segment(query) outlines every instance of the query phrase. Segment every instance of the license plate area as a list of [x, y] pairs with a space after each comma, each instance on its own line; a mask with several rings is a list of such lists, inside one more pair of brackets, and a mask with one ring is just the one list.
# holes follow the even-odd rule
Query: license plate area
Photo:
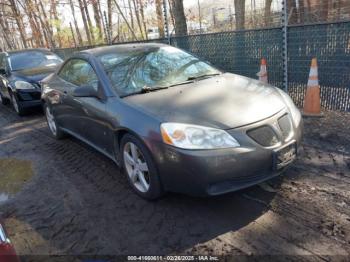
[[297, 155], [297, 147], [296, 142], [293, 142], [273, 152], [273, 168], [274, 170], [278, 170], [283, 168], [291, 163], [296, 159]]

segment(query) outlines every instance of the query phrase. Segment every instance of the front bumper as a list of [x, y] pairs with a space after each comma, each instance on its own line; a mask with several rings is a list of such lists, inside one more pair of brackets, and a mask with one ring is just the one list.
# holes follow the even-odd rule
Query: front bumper
[[16, 90], [16, 93], [18, 101], [23, 108], [27, 108], [39, 106], [41, 105], [41, 90], [37, 89], [33, 89], [35, 90]]
[[160, 143], [153, 144], [151, 150], [157, 163], [162, 183], [166, 191], [177, 192], [198, 196], [217, 195], [242, 189], [262, 182], [271, 178], [279, 175], [288, 168], [289, 165], [281, 169], [274, 169], [273, 158], [274, 151], [284, 147], [286, 145], [295, 142], [298, 149], [301, 142], [303, 130], [303, 126], [302, 119], [296, 127], [293, 123], [292, 133], [287, 139], [271, 147], [264, 147], [258, 144], [246, 134], [247, 130], [260, 126], [270, 124], [275, 124], [277, 119], [288, 112], [282, 111], [272, 117], [252, 125], [234, 129], [227, 131], [231, 134], [240, 142], [241, 146], [237, 148], [210, 150], [186, 150], [180, 149]]

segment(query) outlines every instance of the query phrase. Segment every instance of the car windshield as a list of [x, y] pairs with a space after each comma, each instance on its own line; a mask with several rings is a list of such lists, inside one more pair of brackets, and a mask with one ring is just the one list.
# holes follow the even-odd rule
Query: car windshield
[[125, 54], [119, 54], [111, 53], [100, 56], [99, 59], [103, 65], [113, 86], [119, 95], [124, 96], [136, 93], [140, 93], [143, 89], [151, 90], [161, 87], [167, 87], [177, 85], [201, 77], [215, 75], [221, 72], [207, 63], [188, 53], [173, 47], [158, 47], [147, 50], [137, 51]]
[[35, 51], [27, 51], [25, 52], [11, 53], [9, 57], [12, 70], [15, 71], [23, 70], [32, 68], [43, 67], [55, 66], [61, 63], [62, 63], [63, 60], [55, 54], [51, 52]]

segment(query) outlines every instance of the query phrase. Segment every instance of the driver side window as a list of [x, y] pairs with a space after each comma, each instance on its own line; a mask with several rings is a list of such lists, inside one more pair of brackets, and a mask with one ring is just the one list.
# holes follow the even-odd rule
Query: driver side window
[[61, 70], [58, 75], [64, 80], [73, 84], [80, 87], [83, 86], [91, 86], [95, 88], [97, 91], [98, 87], [98, 78], [95, 72], [92, 67], [87, 61], [80, 59], [71, 59], [71, 60], [67, 62]]

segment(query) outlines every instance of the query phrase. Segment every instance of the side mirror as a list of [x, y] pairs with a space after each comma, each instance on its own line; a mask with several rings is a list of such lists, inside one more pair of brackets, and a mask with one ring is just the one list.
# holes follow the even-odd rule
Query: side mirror
[[2, 68], [0, 68], [0, 75], [7, 75], [7, 73], [6, 69]]
[[94, 87], [90, 86], [83, 86], [76, 88], [73, 92], [73, 96], [76, 97], [94, 97], [99, 98], [99, 96], [98, 92]]

